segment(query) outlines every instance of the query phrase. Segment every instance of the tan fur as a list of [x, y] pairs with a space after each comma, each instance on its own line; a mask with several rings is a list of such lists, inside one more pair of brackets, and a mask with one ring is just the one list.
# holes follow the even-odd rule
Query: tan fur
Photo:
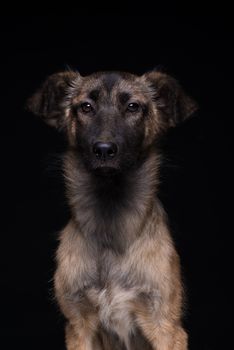
[[[182, 294], [182, 288], [180, 278], [179, 260], [168, 231], [165, 218], [165, 214], [159, 202], [152, 199], [152, 190], [149, 179], [153, 174], [143, 172], [149, 188], [136, 202], [136, 206], [132, 208], [133, 212], [129, 211], [122, 218], [126, 239], [131, 236], [132, 240], [123, 256], [116, 256], [111, 252], [103, 252], [103, 256], [96, 256], [95, 247], [88, 247], [84, 238], [77, 234], [79, 228], [72, 220], [62, 233], [60, 246], [57, 253], [58, 267], [55, 277], [55, 284], [57, 296], [63, 312], [80, 336], [84, 333], [86, 338], [81, 341], [87, 342], [85, 349], [91, 349], [89, 343], [98, 329], [99, 322], [107, 329], [116, 332], [129, 350], [129, 334], [134, 333], [135, 327], [140, 327], [144, 335], [155, 349], [166, 350], [176, 349], [181, 350], [186, 350], [186, 336], [180, 325]], [[108, 277], [103, 286], [92, 286], [101, 263], [107, 270]], [[74, 341], [77, 350], [84, 348], [78, 346], [78, 338], [75, 332], [69, 333], [67, 342], [68, 350], [72, 350]], [[157, 168], [152, 160], [148, 166], [152, 166], [154, 176]], [[122, 275], [127, 281], [127, 286], [121, 286]], [[86, 207], [82, 199], [78, 195], [77, 202], [80, 198], [82, 206]], [[87, 220], [92, 227], [92, 216]], [[139, 177], [139, 184], [144, 178]], [[80, 186], [74, 181], [73, 186]], [[75, 323], [82, 320], [82, 325]], [[75, 198], [71, 201], [75, 206]], [[155, 180], [151, 186], [156, 186]], [[130, 231], [135, 227], [135, 233]], [[76, 295], [80, 290], [81, 296]], [[85, 297], [81, 294], [84, 290]]]
[[[187, 350], [187, 335], [181, 324], [182, 308], [182, 288], [179, 259], [169, 232], [166, 215], [157, 197], [158, 175], [160, 160], [154, 141], [163, 130], [188, 117], [197, 106], [186, 96], [174, 79], [158, 72], [150, 72], [140, 77], [123, 73], [120, 80], [114, 72], [107, 76], [103, 73], [97, 73], [85, 78], [74, 72], [68, 72], [61, 74], [52, 76], [30, 101], [30, 107], [36, 114], [48, 119], [49, 124], [66, 130], [70, 147], [64, 160], [64, 172], [67, 188], [67, 194], [72, 216], [70, 221], [61, 233], [56, 257], [57, 265], [54, 281], [56, 297], [63, 313], [67, 319], [66, 334], [66, 345], [68, 350]], [[115, 198], [110, 198], [110, 217], [104, 215], [99, 208], [102, 198], [95, 194], [95, 183], [93, 175], [78, 156], [75, 147], [80, 128], [88, 128], [93, 122], [94, 117], [83, 114], [74, 115], [72, 107], [89, 98], [87, 94], [95, 88], [99, 89], [101, 105], [99, 112], [102, 116], [103, 128], [98, 140], [109, 142], [115, 133], [115, 118], [120, 119], [120, 125], [136, 132], [144, 131], [141, 152], [144, 156], [138, 166], [126, 178], [127, 195], [125, 201], [115, 208]], [[147, 105], [147, 116], [140, 113], [130, 113], [122, 120], [118, 99], [120, 91], [130, 93], [138, 103]], [[104, 84], [114, 85], [108, 91]], [[46, 100], [48, 95], [52, 102]], [[104, 246], [98, 240], [103, 240]]]

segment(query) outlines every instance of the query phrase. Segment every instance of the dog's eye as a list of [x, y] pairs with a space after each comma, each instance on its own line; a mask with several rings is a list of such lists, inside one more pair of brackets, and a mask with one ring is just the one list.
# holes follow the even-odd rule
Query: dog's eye
[[134, 102], [133, 103], [129, 103], [127, 107], [127, 111], [134, 112], [135, 112], [139, 111], [140, 107], [140, 105], [138, 103]]
[[92, 106], [89, 102], [85, 102], [81, 104], [80, 107], [83, 113], [89, 113], [89, 112], [93, 111], [93, 107]]

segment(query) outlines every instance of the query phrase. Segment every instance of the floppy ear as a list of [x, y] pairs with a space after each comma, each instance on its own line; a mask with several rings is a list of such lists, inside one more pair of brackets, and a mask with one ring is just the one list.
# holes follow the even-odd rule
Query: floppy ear
[[156, 104], [157, 109], [163, 113], [163, 118], [162, 122], [164, 127], [175, 126], [189, 117], [199, 108], [196, 102], [186, 94], [178, 82], [172, 77], [164, 73], [159, 72], [155, 71], [152, 71], [147, 73], [143, 76], [150, 85], [153, 91], [153, 99]]
[[29, 111], [43, 118], [46, 123], [57, 128], [61, 128], [63, 126], [63, 122], [65, 110], [65, 108], [63, 104], [66, 97], [68, 87], [69, 87], [72, 81], [80, 76], [79, 73], [69, 71], [65, 72], [56, 73], [48, 77], [42, 86], [27, 102], [26, 106]]

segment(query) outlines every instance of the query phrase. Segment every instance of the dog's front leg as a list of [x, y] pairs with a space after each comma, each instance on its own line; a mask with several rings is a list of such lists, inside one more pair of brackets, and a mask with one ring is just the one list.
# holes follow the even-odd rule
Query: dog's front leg
[[160, 320], [156, 319], [153, 315], [145, 313], [145, 309], [143, 312], [139, 311], [136, 315], [137, 322], [144, 335], [150, 343], [154, 350], [188, 350], [187, 343], [187, 334], [180, 325], [181, 324], [176, 323], [166, 320]]
[[96, 318], [91, 316], [86, 319], [87, 320], [81, 319], [74, 323], [69, 322], [66, 327], [65, 335], [66, 339], [66, 346], [67, 350], [97, 350], [99, 349], [93, 348], [93, 342], [96, 330]]

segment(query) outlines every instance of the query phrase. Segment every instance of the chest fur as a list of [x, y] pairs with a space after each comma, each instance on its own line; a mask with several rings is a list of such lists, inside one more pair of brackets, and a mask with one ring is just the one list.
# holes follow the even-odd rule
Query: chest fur
[[[127, 344], [131, 335], [135, 333], [136, 327], [136, 310], [139, 306], [145, 310], [148, 308], [157, 312], [163, 296], [162, 288], [165, 284], [165, 276], [167, 276], [167, 264], [163, 263], [165, 259], [165, 249], [161, 248], [159, 242], [156, 243], [152, 238], [145, 239], [143, 235], [133, 243], [127, 252], [123, 255], [117, 255], [108, 248], [99, 255], [94, 251], [87, 249], [87, 245], [81, 236], [75, 236], [74, 244], [69, 245], [69, 254], [63, 254], [63, 249], [59, 249], [59, 262], [55, 280], [57, 286], [56, 290], [61, 290], [61, 281], [64, 286], [65, 298], [62, 296], [60, 304], [67, 304], [68, 297], [70, 307], [83, 317], [86, 318], [89, 312], [96, 315], [99, 324], [108, 331], [115, 333]], [[61, 247], [66, 243], [64, 239]], [[163, 249], [163, 256], [159, 253]], [[158, 268], [159, 264], [162, 268]]]
[[100, 290], [91, 288], [86, 292], [87, 297], [87, 301], [91, 302], [95, 307], [100, 324], [107, 330], [115, 333], [127, 344], [129, 337], [131, 333], [134, 333], [135, 326], [134, 321], [134, 305], [138, 297], [137, 289], [133, 288], [127, 290], [117, 285], [110, 285]]

